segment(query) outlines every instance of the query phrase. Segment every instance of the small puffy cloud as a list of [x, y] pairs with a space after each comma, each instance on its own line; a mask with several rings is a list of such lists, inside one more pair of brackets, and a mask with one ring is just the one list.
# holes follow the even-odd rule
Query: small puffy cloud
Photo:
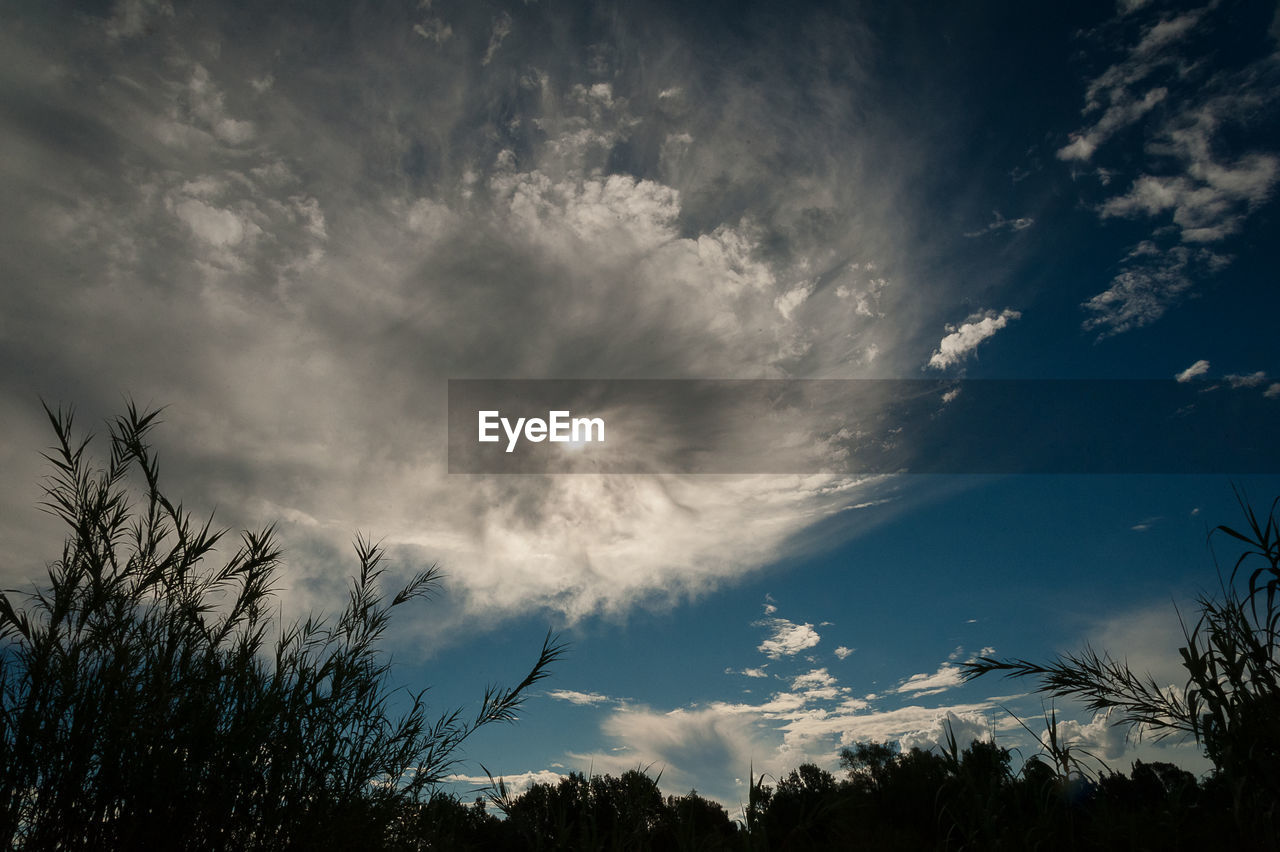
[[898, 693], [908, 693], [918, 697], [936, 694], [961, 685], [963, 681], [962, 669], [950, 663], [943, 663], [935, 673], [921, 673], [913, 675], [891, 692]]
[[[1103, 760], [1113, 760], [1124, 754], [1129, 743], [1127, 726], [1113, 724], [1106, 714], [1099, 714], [1086, 724], [1073, 720], [1060, 721], [1057, 726], [1057, 737], [1059, 742]], [[1047, 730], [1041, 737], [1045, 748], [1049, 748], [1049, 738]]]
[[770, 628], [771, 635], [758, 646], [758, 650], [770, 658], [777, 660], [784, 656], [793, 656], [804, 650], [816, 646], [821, 638], [811, 623], [797, 624], [781, 617], [772, 617], [756, 624]]
[[929, 360], [929, 366], [938, 369], [946, 369], [964, 360], [983, 342], [1008, 325], [1010, 321], [1019, 319], [1022, 314], [1018, 311], [1007, 308], [999, 313], [989, 310], [970, 315], [964, 322], [957, 326], [947, 324], [946, 329], [948, 333], [941, 341]]
[[856, 649], [851, 648], [844, 646], [839, 646], [834, 650], [834, 654], [841, 660], [845, 659], [854, 653]]
[[792, 689], [801, 690], [819, 689], [832, 686], [836, 683], [836, 679], [831, 675], [826, 668], [819, 668], [798, 676], [792, 681]]
[[1210, 362], [1201, 358], [1184, 370], [1175, 375], [1176, 382], [1185, 383], [1196, 377], [1206, 374], [1210, 367]]
[[564, 689], [547, 692], [548, 697], [578, 705], [593, 706], [611, 701], [610, 697], [597, 693], [589, 693]]
[[963, 750], [976, 740], [989, 741], [993, 736], [992, 723], [985, 713], [978, 711], [971, 711], [959, 713], [949, 709], [936, 716], [926, 728], [906, 733], [900, 740], [900, 746], [904, 751], [914, 748], [925, 750], [943, 751], [949, 747], [949, 740], [953, 738], [958, 748]]
[[1267, 381], [1267, 376], [1265, 372], [1258, 371], [1251, 374], [1231, 374], [1224, 377], [1232, 388], [1250, 388], [1260, 386]]
[[1264, 392], [1264, 397], [1271, 399], [1280, 398], [1280, 382], [1270, 384]]

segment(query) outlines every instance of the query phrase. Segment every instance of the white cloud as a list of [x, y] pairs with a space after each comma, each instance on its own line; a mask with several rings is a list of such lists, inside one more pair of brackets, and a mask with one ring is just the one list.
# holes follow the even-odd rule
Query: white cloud
[[1201, 358], [1175, 376], [1176, 381], [1180, 383], [1186, 383], [1196, 377], [1206, 374], [1210, 367], [1210, 362]]
[[578, 705], [592, 706], [613, 701], [609, 697], [598, 693], [591, 693], [562, 689], [550, 691], [546, 694], [554, 699]]
[[964, 681], [962, 669], [950, 663], [943, 663], [935, 673], [921, 673], [913, 675], [900, 685], [889, 692], [900, 693], [908, 693], [914, 696], [924, 696], [937, 694], [961, 685]]
[[1258, 371], [1251, 374], [1230, 374], [1223, 377], [1232, 388], [1247, 388], [1258, 387], [1267, 382], [1267, 374], [1262, 371]]
[[514, 774], [495, 773], [493, 777], [461, 774], [451, 774], [442, 779], [447, 783], [461, 785], [472, 785], [476, 791], [485, 791], [492, 790], [496, 782], [500, 780], [510, 795], [516, 796], [525, 792], [535, 784], [557, 785], [566, 775], [550, 770], [537, 770]]
[[770, 658], [776, 660], [784, 656], [793, 656], [804, 650], [816, 646], [821, 638], [811, 623], [797, 624], [781, 617], [773, 617], [757, 623], [770, 629], [771, 635], [758, 646], [758, 650]]
[[1155, 601], [1147, 606], [1116, 612], [1094, 624], [1089, 630], [1087, 639], [1090, 646], [1109, 653], [1114, 659], [1123, 660], [1137, 674], [1144, 677], [1150, 674], [1160, 686], [1186, 683], [1186, 673], [1177, 649], [1186, 644], [1177, 611], [1171, 601]]
[[960, 713], [947, 709], [934, 716], [929, 726], [905, 734], [898, 742], [904, 751], [914, 748], [942, 752], [948, 749], [952, 740], [961, 752], [975, 741], [990, 741], [994, 739], [996, 726], [988, 711], [972, 710]]
[[812, 670], [793, 679], [791, 688], [795, 690], [809, 690], [820, 689], [834, 685], [837, 680], [824, 668]]
[[[1088, 83], [1083, 114], [1094, 119], [1057, 152], [1059, 159], [1081, 163], [1095, 159], [1107, 141], [1119, 131], [1145, 122], [1147, 162], [1139, 161], [1127, 189], [1096, 206], [1100, 218], [1151, 218], [1161, 231], [1173, 230], [1183, 244], [1208, 245], [1239, 232], [1250, 215], [1270, 198], [1280, 177], [1280, 157], [1273, 151], [1253, 149], [1224, 159], [1223, 131], [1231, 126], [1249, 126], [1277, 97], [1262, 68], [1271, 59], [1260, 59], [1237, 70], [1206, 77], [1204, 58], [1191, 55], [1188, 36], [1198, 28], [1224, 26], [1215, 5], [1162, 17], [1142, 29], [1139, 39], [1127, 48], [1121, 58]], [[1201, 274], [1219, 272], [1231, 259], [1221, 254], [1198, 270], [1186, 270], [1185, 257], [1161, 250], [1149, 265], [1136, 263], [1132, 252], [1108, 289], [1084, 303], [1096, 315], [1084, 323], [1086, 330], [1100, 330], [1100, 338], [1150, 324], [1189, 292]], [[1119, 11], [1123, 17], [1147, 5], [1146, 0], [1122, 0]], [[1120, 168], [1096, 168], [1104, 186], [1112, 184]]]
[[1269, 197], [1280, 173], [1280, 158], [1267, 154], [1250, 153], [1231, 165], [1220, 164], [1211, 157], [1207, 137], [1207, 131], [1193, 129], [1173, 136], [1188, 165], [1184, 176], [1158, 177], [1143, 175], [1136, 180], [1127, 194], [1109, 199], [1100, 208], [1101, 217], [1146, 215], [1153, 216], [1172, 210], [1172, 220], [1180, 228], [1182, 241], [1197, 243], [1215, 242], [1239, 230], [1247, 213]]
[[[1057, 723], [1057, 736], [1060, 746], [1065, 745], [1086, 756], [1105, 761], [1112, 761], [1120, 757], [1128, 750], [1130, 743], [1130, 730], [1128, 726], [1113, 724], [1107, 714], [1099, 713], [1086, 723], [1073, 720], [1062, 720]], [[1047, 750], [1050, 740], [1047, 729], [1041, 736], [1041, 742]]]
[[1280, 398], [1280, 382], [1276, 383], [1272, 383], [1264, 392], [1264, 396], [1271, 399]]
[[989, 310], [972, 314], [962, 323], [957, 326], [947, 324], [946, 329], [948, 334], [944, 336], [930, 358], [928, 366], [938, 369], [945, 369], [963, 361], [983, 342], [1008, 325], [1011, 320], [1019, 319], [1022, 314], [1018, 311], [1007, 308], [999, 313]]
[[[1240, 231], [1251, 214], [1270, 198], [1280, 178], [1280, 156], [1273, 150], [1252, 150], [1224, 159], [1223, 133], [1230, 127], [1251, 125], [1275, 101], [1275, 91], [1265, 83], [1267, 59], [1205, 78], [1203, 58], [1190, 55], [1184, 44], [1195, 28], [1226, 25], [1222, 20], [1204, 20], [1218, 14], [1214, 3], [1199, 9], [1163, 17], [1145, 28], [1121, 59], [1088, 83], [1084, 115], [1097, 117], [1057, 152], [1060, 159], [1079, 162], [1093, 160], [1110, 137], [1122, 129], [1147, 121], [1145, 151], [1151, 164], [1140, 162], [1126, 190], [1103, 201], [1097, 208], [1100, 218], [1151, 218], [1161, 231], [1172, 229], [1183, 244], [1202, 245], [1219, 242]], [[1084, 304], [1097, 315], [1083, 323], [1087, 330], [1098, 329], [1102, 338], [1151, 323], [1189, 292], [1201, 274], [1218, 273], [1231, 259], [1220, 254], [1197, 270], [1186, 269], [1185, 255], [1156, 250], [1151, 264], [1134, 263], [1134, 252], [1126, 260], [1127, 268], [1114, 277], [1110, 288]], [[1122, 16], [1147, 4], [1130, 0], [1121, 3]], [[1104, 186], [1111, 183], [1118, 170], [1100, 168]]]
[[1084, 330], [1097, 330], [1102, 338], [1147, 325], [1159, 318], [1192, 288], [1194, 275], [1214, 272], [1227, 263], [1227, 259], [1207, 249], [1192, 250], [1180, 245], [1163, 251], [1148, 243], [1143, 249], [1130, 254], [1127, 267], [1113, 278], [1110, 288], [1086, 300], [1081, 306], [1094, 314], [1082, 323]]
[[851, 648], [844, 646], [838, 646], [833, 653], [841, 660], [845, 659], [854, 653], [855, 653], [856, 649]]

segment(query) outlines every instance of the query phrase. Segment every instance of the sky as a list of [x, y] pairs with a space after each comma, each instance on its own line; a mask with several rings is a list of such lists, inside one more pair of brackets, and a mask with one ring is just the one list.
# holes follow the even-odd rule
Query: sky
[[[490, 771], [517, 785], [570, 772], [648, 768], [672, 794], [695, 788], [737, 810], [752, 774], [775, 778], [806, 760], [836, 770], [839, 747], [870, 739], [930, 747], [949, 723], [960, 738], [987, 737], [1029, 756], [1049, 708], [1020, 681], [960, 682], [958, 665], [984, 652], [1040, 659], [1092, 643], [1175, 685], [1181, 612], [1218, 584], [1213, 561], [1235, 558], [1210, 528], [1240, 520], [1233, 484], [1263, 509], [1280, 491], [1278, 471], [893, 475], [449, 474], [446, 383], [451, 379], [1157, 379], [1267, 404], [1257, 440], [1271, 438], [1280, 401], [1275, 187], [1280, 179], [1280, 12], [1274, 2], [919, 3], [403, 2], [331, 3], [5, 2], [0, 10], [0, 453], [8, 486], [0, 496], [0, 581], [28, 589], [59, 550], [61, 531], [37, 509], [50, 431], [39, 402], [74, 405], [82, 428], [96, 428], [129, 400], [165, 409], [155, 439], [169, 493], [233, 531], [275, 523], [287, 555], [279, 586], [287, 614], [340, 607], [358, 532], [385, 543], [392, 579], [438, 563], [447, 576], [438, 598], [402, 615], [389, 638], [400, 681], [447, 707], [474, 706], [487, 683], [519, 680], [549, 628], [572, 645], [516, 724], [471, 739], [455, 787], [469, 796]], [[1119, 770], [1139, 756], [1206, 768], [1193, 745], [1141, 740], [1064, 702], [1055, 707], [1064, 736]], [[788, 423], [756, 422], [749, 436], [764, 456], [787, 443]]]

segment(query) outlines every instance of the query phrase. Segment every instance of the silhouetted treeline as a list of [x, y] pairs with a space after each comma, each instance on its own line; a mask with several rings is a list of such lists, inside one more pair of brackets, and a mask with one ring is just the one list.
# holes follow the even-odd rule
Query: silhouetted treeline
[[1235, 827], [1229, 786], [1216, 777], [1205, 781], [1171, 764], [1135, 762], [1130, 774], [1105, 773], [1093, 780], [1075, 771], [1062, 775], [1047, 759], [1033, 758], [1014, 774], [1009, 751], [987, 741], [976, 741], [962, 751], [899, 751], [894, 744], [866, 743], [842, 751], [843, 777], [807, 763], [772, 784], [757, 778], [738, 820], [696, 792], [663, 798], [656, 781], [634, 769], [621, 777], [569, 775], [555, 784], [537, 783], [521, 796], [491, 796], [468, 805], [444, 795], [414, 808], [402, 823], [396, 848], [411, 850], [630, 850], [659, 852], [693, 850], [1157, 850], [1251, 849]]

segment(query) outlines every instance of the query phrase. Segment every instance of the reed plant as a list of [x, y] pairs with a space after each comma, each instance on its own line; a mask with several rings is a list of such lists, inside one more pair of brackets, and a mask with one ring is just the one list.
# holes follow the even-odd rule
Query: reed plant
[[473, 715], [456, 709], [430, 714], [424, 690], [397, 696], [390, 679], [392, 661], [379, 647], [394, 609], [435, 592], [442, 576], [435, 566], [418, 573], [388, 598], [380, 589], [386, 564], [383, 548], [362, 536], [355, 540], [356, 567], [345, 607], [336, 615], [280, 624], [276, 596], [281, 554], [272, 527], [244, 533], [228, 559], [215, 561], [224, 533], [199, 520], [161, 490], [158, 461], [148, 439], [158, 416], [131, 405], [110, 424], [109, 457], [100, 465], [90, 456], [91, 437], [76, 438], [71, 409], [46, 410], [57, 442], [45, 456], [52, 466], [43, 506], [63, 521], [68, 531], [60, 556], [48, 565], [46, 583], [25, 595], [0, 593], [0, 844], [15, 849], [378, 849], [403, 808], [431, 793], [458, 759], [463, 742], [480, 726], [513, 720], [530, 687], [545, 677], [564, 648], [548, 634], [531, 670], [514, 688], [488, 688]]

